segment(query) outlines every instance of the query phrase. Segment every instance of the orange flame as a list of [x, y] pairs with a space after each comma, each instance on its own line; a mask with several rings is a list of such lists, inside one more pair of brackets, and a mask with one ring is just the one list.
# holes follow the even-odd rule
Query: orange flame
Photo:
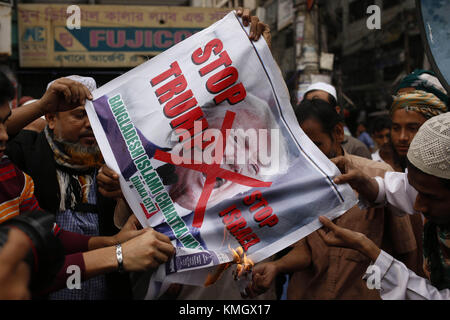
[[238, 247], [236, 250], [230, 247], [230, 245], [228, 245], [229, 248], [233, 255], [233, 263], [240, 264], [241, 260], [241, 258], [243, 250], [241, 247]]
[[234, 279], [237, 280], [246, 272], [250, 272], [253, 268], [254, 264], [252, 260], [247, 256], [242, 247], [240, 247], [235, 250], [232, 250], [235, 257], [235, 262], [237, 265], [236, 270], [234, 275]]
[[252, 270], [253, 266], [254, 266], [254, 262], [249, 258], [248, 257], [245, 253], [244, 256], [244, 266], [246, 266], [247, 270]]
[[253, 261], [249, 258], [247, 256], [242, 247], [237, 247], [239, 248], [233, 249], [229, 244], [228, 247], [231, 252], [233, 256], [233, 261], [219, 265], [217, 267], [212, 273], [208, 274], [207, 278], [204, 284], [205, 287], [209, 286], [213, 284], [220, 279], [220, 278], [225, 271], [227, 269], [233, 264], [237, 264], [236, 270], [234, 273], [234, 280], [238, 280], [245, 272], [251, 272], [254, 265]]

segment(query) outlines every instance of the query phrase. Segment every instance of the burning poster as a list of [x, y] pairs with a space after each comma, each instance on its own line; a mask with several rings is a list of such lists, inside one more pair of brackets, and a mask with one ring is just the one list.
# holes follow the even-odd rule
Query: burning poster
[[223, 19], [93, 92], [95, 100], [87, 106], [90, 121], [107, 165], [120, 174], [121, 187], [128, 203], [143, 226], [149, 226], [169, 236], [177, 248], [176, 256], [154, 274], [153, 280], [204, 285], [211, 284], [230, 263], [241, 263], [244, 275], [251, 263], [263, 260], [320, 228], [319, 214], [334, 219], [352, 207], [356, 201], [353, 191], [347, 186], [337, 186], [331, 180], [340, 172], [303, 133], [296, 120], [282, 76], [264, 40], [253, 42], [248, 39], [248, 28], [244, 27], [232, 11]]

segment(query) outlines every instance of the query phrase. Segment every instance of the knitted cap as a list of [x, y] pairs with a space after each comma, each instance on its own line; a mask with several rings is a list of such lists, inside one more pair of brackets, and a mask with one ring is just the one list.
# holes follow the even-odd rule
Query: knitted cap
[[416, 167], [425, 173], [444, 179], [450, 179], [450, 114], [449, 112], [431, 118], [422, 125], [411, 143], [407, 156], [409, 161]]
[[[63, 78], [67, 78], [80, 83], [87, 87], [91, 92], [95, 90], [97, 88], [95, 80], [91, 77], [84, 77], [77, 75], [70, 75]], [[47, 86], [47, 90], [50, 86], [55, 80], [52, 80]]]

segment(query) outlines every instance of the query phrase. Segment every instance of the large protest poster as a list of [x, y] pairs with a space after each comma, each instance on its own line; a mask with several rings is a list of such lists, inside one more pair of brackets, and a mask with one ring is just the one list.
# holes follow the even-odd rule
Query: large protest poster
[[[331, 179], [341, 173], [305, 135], [297, 123], [281, 73], [264, 39], [252, 43], [248, 37], [249, 30], [242, 25], [235, 13], [231, 12], [226, 17], [149, 61], [139, 66], [95, 91], [93, 103], [87, 103], [87, 111], [96, 137], [108, 166], [120, 174], [121, 188], [130, 206], [143, 226], [151, 226], [169, 236], [178, 249], [175, 258], [158, 271], [156, 277], [161, 280], [171, 276], [173, 281], [194, 283], [200, 279], [192, 279], [193, 270], [209, 267], [232, 260], [230, 249], [242, 248], [253, 262], [261, 261], [295, 242], [321, 227], [317, 217], [322, 214], [333, 220], [357, 203], [350, 186], [334, 184]], [[175, 165], [176, 182], [165, 185], [156, 170], [167, 164]]]

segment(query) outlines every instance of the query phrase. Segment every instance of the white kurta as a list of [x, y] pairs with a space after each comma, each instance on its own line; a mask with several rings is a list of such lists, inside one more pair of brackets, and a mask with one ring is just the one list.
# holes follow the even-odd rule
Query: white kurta
[[[439, 290], [432, 285], [429, 280], [420, 277], [410, 270], [402, 263], [383, 251], [382, 251], [373, 265], [378, 267], [380, 272], [380, 295], [382, 299], [387, 300], [450, 300], [450, 289]], [[416, 213], [413, 208], [414, 202], [418, 192], [408, 183], [407, 173], [387, 172], [384, 179], [377, 177], [376, 179], [379, 185], [379, 192], [376, 203], [386, 202], [403, 212], [412, 213]], [[365, 276], [369, 276], [369, 268]], [[370, 269], [371, 275], [374, 269]]]
[[386, 202], [389, 204], [406, 213], [413, 214], [417, 213], [413, 208], [414, 203], [417, 196], [417, 191], [408, 183], [407, 173], [395, 172], [386, 172], [384, 179], [380, 177], [376, 177], [379, 187], [379, 192], [375, 203], [382, 203]]
[[432, 285], [429, 280], [420, 277], [410, 270], [402, 263], [383, 251], [382, 250], [374, 265], [378, 267], [380, 271], [381, 280], [380, 285], [380, 295], [383, 300], [450, 300], [450, 290], [448, 289], [439, 290]]

